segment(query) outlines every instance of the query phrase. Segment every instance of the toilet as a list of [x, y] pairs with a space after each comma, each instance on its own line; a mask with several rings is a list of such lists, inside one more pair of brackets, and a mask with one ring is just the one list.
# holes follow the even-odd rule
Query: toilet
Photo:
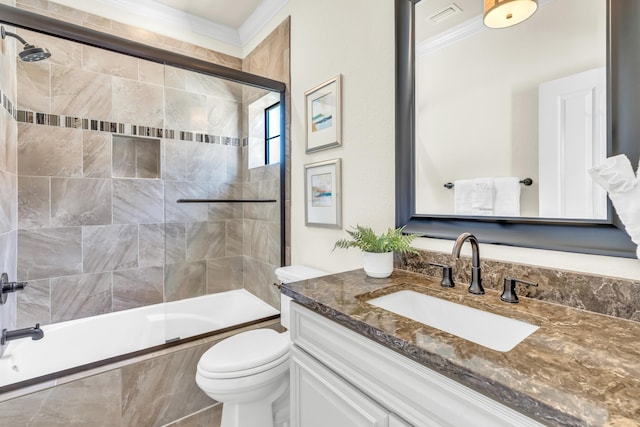
[[[201, 356], [197, 368], [196, 383], [207, 395], [223, 404], [221, 427], [283, 427], [288, 425], [289, 385], [289, 350], [290, 346], [289, 331], [279, 333], [271, 329], [257, 329], [234, 335], [215, 344]], [[326, 272], [304, 266], [296, 265], [276, 269], [276, 274], [280, 283], [289, 283], [326, 275]], [[289, 329], [289, 306], [291, 298], [281, 294], [281, 325]]]

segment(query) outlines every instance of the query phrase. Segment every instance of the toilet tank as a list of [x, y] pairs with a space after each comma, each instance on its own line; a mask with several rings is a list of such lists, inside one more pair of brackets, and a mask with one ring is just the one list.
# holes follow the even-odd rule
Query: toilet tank
[[[305, 280], [326, 275], [329, 273], [306, 266], [300, 265], [293, 265], [277, 268], [275, 271], [276, 275], [281, 283], [292, 283], [298, 281]], [[289, 329], [290, 325], [290, 303], [292, 299], [288, 296], [281, 294], [281, 325]]]

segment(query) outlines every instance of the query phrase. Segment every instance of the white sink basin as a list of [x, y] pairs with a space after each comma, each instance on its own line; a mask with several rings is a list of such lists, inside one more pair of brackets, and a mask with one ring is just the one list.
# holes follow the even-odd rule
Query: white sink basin
[[538, 326], [521, 321], [498, 315], [433, 297], [409, 290], [404, 290], [366, 301], [368, 303], [386, 310], [449, 333], [497, 351], [505, 352], [509, 351], [527, 337], [537, 330]]

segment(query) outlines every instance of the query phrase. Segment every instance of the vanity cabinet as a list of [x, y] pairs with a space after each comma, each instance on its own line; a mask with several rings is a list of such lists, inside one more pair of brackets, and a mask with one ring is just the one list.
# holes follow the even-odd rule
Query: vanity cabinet
[[488, 426], [532, 426], [541, 427], [540, 423], [414, 361], [332, 321], [296, 303], [291, 304], [291, 336], [293, 343], [291, 354], [291, 418], [293, 427], [350, 427], [369, 426], [373, 427]]

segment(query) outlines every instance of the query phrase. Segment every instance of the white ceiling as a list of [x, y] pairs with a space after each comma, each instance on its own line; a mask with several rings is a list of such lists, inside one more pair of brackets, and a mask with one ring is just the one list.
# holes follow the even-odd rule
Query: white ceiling
[[266, 1], [260, 0], [153, 0], [154, 2], [159, 3], [192, 15], [200, 17], [212, 22], [238, 30], [254, 12], [261, 3], [265, 3], [264, 7], [272, 7]]
[[[416, 36], [416, 41], [419, 42], [425, 40], [466, 21], [483, 14], [483, 0], [423, 0], [416, 4], [415, 26]], [[453, 3], [461, 9], [462, 13], [450, 17], [438, 23], [433, 23], [429, 18], [434, 14], [446, 8]]]

